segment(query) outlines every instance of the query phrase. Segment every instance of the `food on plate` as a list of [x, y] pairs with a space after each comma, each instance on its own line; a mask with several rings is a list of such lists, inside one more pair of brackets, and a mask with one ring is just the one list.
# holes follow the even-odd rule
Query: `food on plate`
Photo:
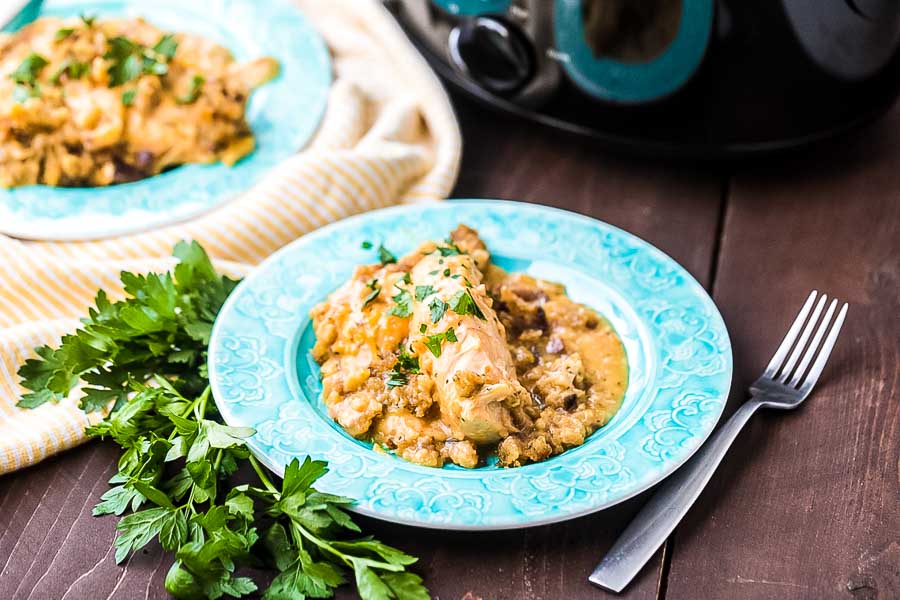
[[100, 19], [85, 17], [66, 19], [44, 17], [12, 34], [0, 35], [0, 187], [36, 184], [59, 186], [102, 186], [145, 178], [182, 164], [221, 162], [231, 165], [254, 150], [254, 136], [244, 116], [250, 91], [279, 74], [279, 63], [271, 58], [259, 58], [246, 63], [236, 63], [227, 49], [197, 35], [164, 32], [140, 18]]
[[624, 347], [610, 324], [593, 310], [569, 299], [563, 286], [518, 273], [508, 273], [492, 263], [490, 253], [476, 231], [462, 224], [445, 241], [424, 243], [415, 251], [399, 259], [380, 246], [380, 263], [357, 266], [352, 278], [310, 311], [317, 340], [311, 354], [321, 366], [324, 402], [331, 417], [351, 435], [420, 465], [439, 467], [448, 462], [472, 469], [494, 454], [500, 466], [517, 466], [540, 461], [583, 443], [587, 436], [610, 420], [622, 403], [629, 373]]

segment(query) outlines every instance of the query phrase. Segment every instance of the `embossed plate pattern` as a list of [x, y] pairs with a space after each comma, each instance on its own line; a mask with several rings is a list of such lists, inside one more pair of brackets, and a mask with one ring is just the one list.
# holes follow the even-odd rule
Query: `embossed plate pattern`
[[47, 240], [79, 240], [121, 235], [185, 220], [229, 200], [252, 185], [272, 167], [302, 148], [316, 131], [324, 111], [332, 77], [330, 54], [323, 40], [290, 0], [190, 0], [156, 0], [151, 3], [141, 0], [45, 0], [40, 16], [70, 17], [86, 14], [102, 17], [140, 16], [164, 30], [197, 33], [226, 46], [239, 62], [270, 55], [281, 62], [281, 75], [254, 91], [247, 105], [247, 118], [256, 138], [256, 150], [231, 168], [219, 163], [209, 165], [191, 164], [140, 181], [96, 188], [63, 188], [37, 185], [0, 190], [0, 232], [18, 237]]
[[[508, 201], [466, 200], [384, 209], [344, 220], [303, 237], [269, 258], [234, 291], [216, 321], [210, 347], [210, 374], [215, 398], [227, 423], [256, 428], [249, 444], [256, 455], [279, 475], [290, 459], [307, 455], [329, 461], [330, 471], [321, 481], [321, 489], [357, 499], [355, 511], [403, 524], [448, 529], [500, 529], [530, 526], [564, 520], [606, 508], [657, 483], [686, 460], [706, 438], [721, 414], [731, 381], [732, 357], [727, 331], [717, 309], [702, 287], [677, 263], [647, 243], [607, 224], [560, 210]], [[623, 407], [607, 426], [594, 433], [583, 445], [542, 463], [507, 470], [489, 466], [473, 470], [422, 467], [379, 453], [348, 435], [326, 415], [317, 368], [308, 353], [315, 340], [307, 312], [348, 278], [357, 264], [376, 261], [373, 251], [360, 248], [363, 240], [381, 243], [399, 255], [412, 250], [423, 240], [442, 238], [460, 222], [477, 228], [500, 266], [564, 283], [572, 298], [595, 308], [609, 319], [625, 344], [631, 373]]]

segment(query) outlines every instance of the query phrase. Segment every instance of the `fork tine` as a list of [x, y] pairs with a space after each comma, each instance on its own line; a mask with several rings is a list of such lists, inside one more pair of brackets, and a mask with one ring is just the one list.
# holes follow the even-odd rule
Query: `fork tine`
[[828, 328], [838, 302], [837, 299], [833, 299], [804, 355], [800, 363], [797, 367], [791, 380], [789, 386], [796, 387], [799, 383], [809, 364], [815, 355], [821, 340]]
[[799, 391], [805, 396], [813, 387], [821, 374], [833, 348], [843, 323], [848, 310], [848, 304], [845, 303], [836, 318], [820, 352], [816, 360], [812, 366]]
[[827, 299], [827, 295], [822, 294], [812, 314], [806, 324], [797, 342], [778, 379], [783, 383], [787, 382], [795, 366], [803, 353], [807, 341], [815, 328], [822, 310]]
[[770, 379], [774, 379], [776, 373], [783, 362], [793, 344], [796, 337], [802, 326], [817, 295], [817, 291], [813, 290], [810, 294], [782, 342], [771, 360], [764, 373], [763, 377]]

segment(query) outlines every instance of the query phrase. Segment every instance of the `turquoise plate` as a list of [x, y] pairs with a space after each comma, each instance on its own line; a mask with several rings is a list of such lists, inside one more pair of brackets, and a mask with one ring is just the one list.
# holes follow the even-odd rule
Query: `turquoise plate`
[[231, 199], [254, 184], [270, 168], [303, 148], [317, 129], [325, 109], [332, 77], [330, 53], [320, 35], [289, 0], [268, 0], [262, 3], [251, 0], [130, 0], [46, 0], [39, 16], [66, 17], [89, 13], [101, 17], [141, 16], [162, 29], [200, 34], [227, 47], [239, 62], [270, 55], [282, 64], [279, 77], [255, 90], [248, 104], [247, 118], [256, 138], [257, 150], [231, 168], [221, 164], [181, 166], [166, 173], [135, 182], [97, 188], [61, 188], [39, 185], [0, 190], [0, 232], [23, 238], [50, 240], [81, 240], [121, 235], [186, 220]]
[[[210, 347], [210, 377], [217, 404], [226, 422], [258, 430], [248, 441], [255, 456], [280, 475], [291, 458], [308, 456], [329, 461], [330, 471], [320, 482], [320, 489], [356, 498], [355, 511], [381, 519], [423, 527], [478, 530], [515, 528], [561, 521], [609, 507], [644, 490], [666, 477], [687, 459], [710, 434], [722, 411], [731, 382], [732, 358], [728, 334], [716, 307], [703, 289], [678, 263], [647, 243], [610, 225], [568, 212], [512, 201], [464, 200], [384, 209], [341, 221], [297, 240], [265, 261], [230, 295], [215, 324]], [[570, 296], [607, 316], [624, 342], [629, 362], [629, 382], [623, 406], [607, 426], [594, 433], [585, 444], [543, 462], [516, 468], [425, 468], [374, 450], [349, 436], [329, 418], [322, 402], [318, 368], [308, 353], [315, 340], [308, 312], [348, 278], [357, 264], [377, 261], [374, 251], [361, 249], [363, 239], [382, 244], [398, 254], [410, 251], [426, 239], [441, 239], [460, 222], [477, 228], [500, 266], [566, 284]]]

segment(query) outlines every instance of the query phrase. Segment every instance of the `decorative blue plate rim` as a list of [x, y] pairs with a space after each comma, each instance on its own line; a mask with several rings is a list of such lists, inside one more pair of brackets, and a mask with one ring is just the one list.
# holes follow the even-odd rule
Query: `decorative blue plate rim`
[[[317, 486], [324, 491], [346, 495], [358, 500], [352, 510], [380, 519], [420, 527], [466, 530], [510, 529], [546, 524], [574, 518], [612, 506], [653, 486], [685, 462], [707, 438], [724, 409], [732, 377], [731, 345], [724, 322], [710, 297], [689, 273], [663, 252], [627, 232], [588, 217], [548, 207], [509, 201], [472, 199], [395, 207], [366, 213], [330, 225], [301, 238], [272, 255], [236, 288], [216, 319], [209, 348], [210, 379], [217, 406], [228, 424], [253, 427], [258, 432], [248, 440], [252, 452], [268, 467], [280, 475], [290, 458], [307, 456], [328, 460], [330, 469]], [[574, 300], [589, 304], [610, 320], [625, 344], [630, 369], [628, 390], [620, 412], [583, 444], [545, 462], [512, 469], [486, 467], [472, 470], [422, 467], [376, 451], [347, 435], [329, 418], [321, 400], [317, 366], [307, 353], [314, 340], [307, 312], [350, 276], [355, 265], [375, 260], [372, 251], [360, 248], [365, 239], [403, 254], [423, 240], [442, 236], [462, 221], [478, 229], [499, 265], [565, 283]]]
[[46, 0], [40, 16], [76, 16], [80, 14], [144, 16], [163, 29], [198, 33], [225, 45], [239, 61], [273, 55], [281, 64], [281, 75], [254, 91], [247, 105], [247, 118], [257, 140], [257, 149], [234, 166], [191, 164], [136, 182], [93, 188], [63, 188], [37, 185], [0, 190], [0, 232], [20, 238], [46, 240], [88, 240], [132, 233], [184, 221], [226, 203], [254, 184], [270, 169], [303, 148], [317, 131], [324, 113], [332, 79], [331, 55], [323, 39], [294, 3], [287, 0], [271, 0], [261, 3], [250, 0], [157, 0], [149, 12], [147, 4], [136, 0]]

